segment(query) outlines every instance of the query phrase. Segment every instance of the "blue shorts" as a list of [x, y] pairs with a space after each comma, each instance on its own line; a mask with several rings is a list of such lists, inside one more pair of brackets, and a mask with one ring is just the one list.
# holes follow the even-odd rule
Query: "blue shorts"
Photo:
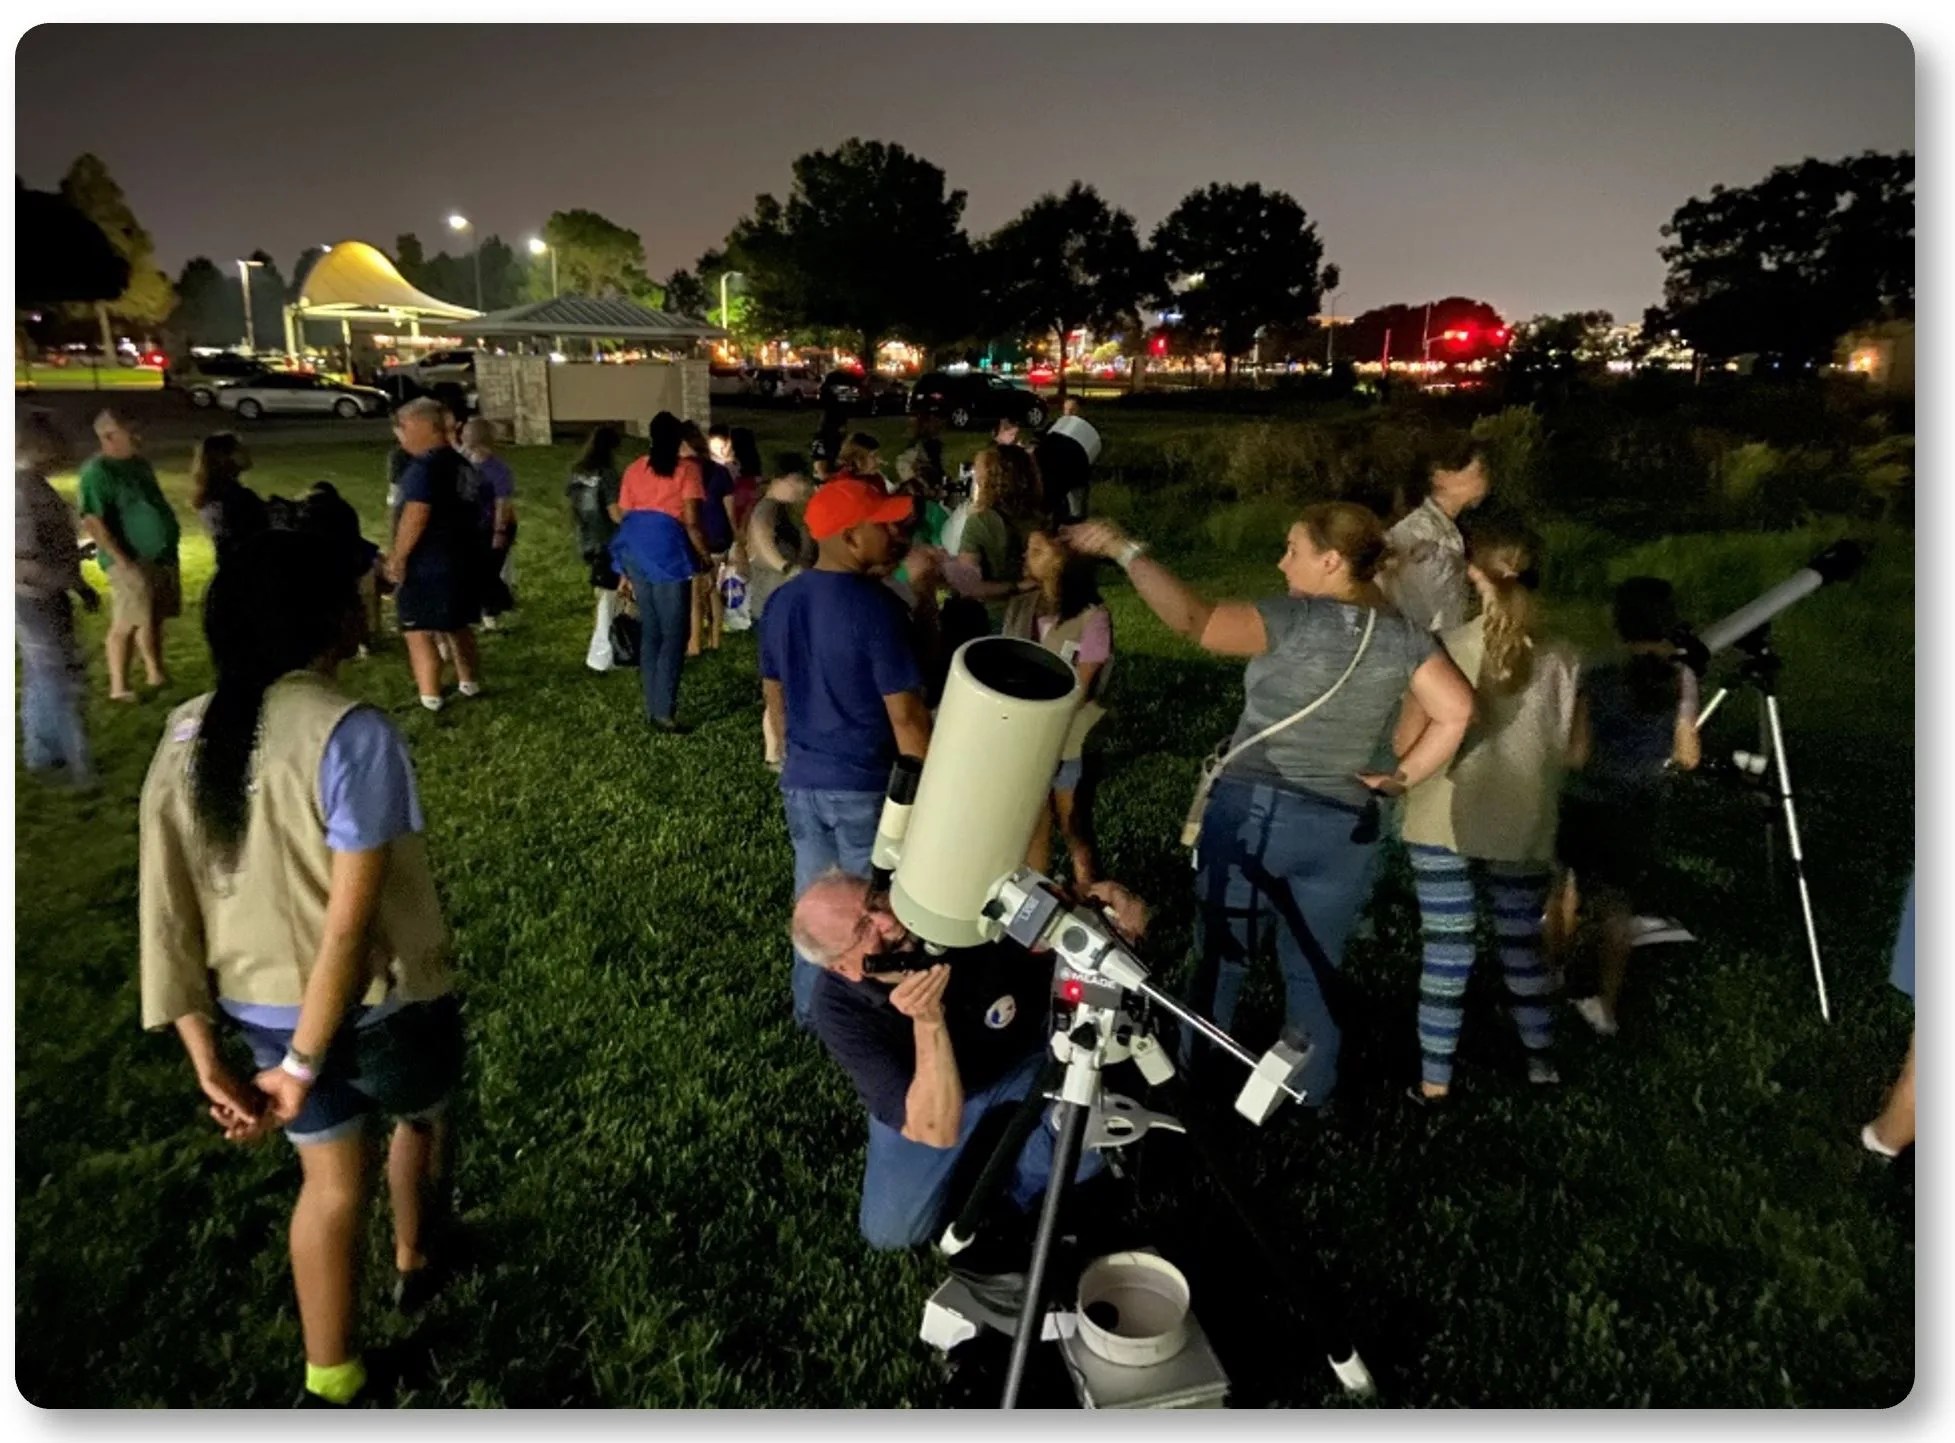
[[1911, 878], [1904, 906], [1901, 924], [1895, 943], [1890, 970], [1890, 984], [1914, 1000], [1915, 960], [1915, 881]]
[[[428, 1002], [407, 1004], [341, 1029], [330, 1045], [318, 1074], [296, 1118], [284, 1130], [289, 1141], [298, 1146], [329, 1142], [361, 1133], [369, 1116], [378, 1114], [416, 1122], [438, 1116], [461, 1077], [462, 1035], [457, 998], [447, 996]], [[278, 1066], [293, 1037], [290, 1029], [269, 1027], [239, 1020], [238, 1025], [260, 1070]]]
[[1056, 792], [1069, 792], [1076, 791], [1083, 781], [1084, 771], [1084, 756], [1061, 760], [1055, 772], [1050, 788]]

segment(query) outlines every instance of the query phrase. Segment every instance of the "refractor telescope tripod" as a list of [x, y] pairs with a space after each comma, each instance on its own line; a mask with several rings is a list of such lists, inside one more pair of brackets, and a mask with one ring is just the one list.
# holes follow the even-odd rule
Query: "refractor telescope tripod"
[[[1812, 902], [1804, 864], [1804, 852], [1781, 723], [1777, 689], [1783, 662], [1772, 645], [1770, 623], [1765, 623], [1735, 643], [1744, 655], [1735, 683], [1720, 688], [1700, 712], [1697, 725], [1700, 732], [1739, 684], [1750, 688], [1758, 698], [1761, 757], [1742, 758], [1752, 766], [1739, 768], [1764, 789], [1767, 799], [1779, 803], [1822, 1017], [1830, 1022], [1830, 1008]], [[1772, 818], [1766, 818], [1768, 868], [1776, 854]], [[1768, 765], [1772, 775], [1763, 775]]]
[[1001, 885], [986, 912], [1009, 938], [1030, 950], [1049, 950], [1057, 956], [1052, 992], [1059, 1015], [1042, 1075], [1020, 1103], [959, 1214], [940, 1239], [940, 1249], [953, 1256], [973, 1242], [977, 1228], [1013, 1173], [1019, 1153], [1053, 1100], [1057, 1135], [1013, 1339], [1001, 1407], [1015, 1408], [1032, 1346], [1043, 1332], [1047, 1275], [1064, 1199], [1084, 1147], [1107, 1150], [1135, 1141], [1153, 1126], [1181, 1132], [1195, 1145], [1201, 1161], [1273, 1276], [1285, 1280], [1295, 1313], [1312, 1348], [1326, 1358], [1341, 1385], [1354, 1396], [1369, 1397], [1376, 1388], [1343, 1323], [1324, 1307], [1310, 1305], [1307, 1295], [1322, 1292], [1299, 1279], [1300, 1267], [1276, 1248], [1267, 1230], [1258, 1223], [1202, 1126], [1141, 1109], [1104, 1089], [1103, 1068], [1131, 1058], [1151, 1087], [1170, 1087], [1175, 1079], [1174, 1061], [1134, 1014], [1144, 1009], [1129, 994], [1164, 1009], [1250, 1069], [1251, 1078], [1237, 1102], [1237, 1111], [1259, 1124], [1287, 1097], [1304, 1098], [1291, 1081], [1303, 1057], [1281, 1044], [1259, 1060], [1218, 1027], [1153, 987], [1144, 968], [1096, 912], [1067, 904], [1047, 877], [1023, 867]]

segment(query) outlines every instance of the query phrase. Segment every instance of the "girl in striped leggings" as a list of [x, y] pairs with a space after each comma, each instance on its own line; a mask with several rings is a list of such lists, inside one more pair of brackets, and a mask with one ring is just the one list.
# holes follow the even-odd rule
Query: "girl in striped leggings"
[[[1423, 927], [1423, 965], [1417, 1027], [1422, 1061], [1421, 1082], [1409, 1095], [1423, 1104], [1448, 1096], [1470, 974], [1476, 958], [1478, 909], [1482, 897], [1490, 903], [1499, 958], [1534, 1084], [1559, 1081], [1549, 1055], [1551, 981], [1541, 953], [1542, 918], [1549, 889], [1559, 794], [1575, 718], [1578, 666], [1573, 651], [1548, 643], [1540, 633], [1537, 603], [1539, 540], [1523, 527], [1491, 519], [1476, 529], [1467, 571], [1482, 604], [1478, 617], [1441, 635], [1443, 646], [1476, 690], [1475, 719], [1449, 770], [1413, 788], [1406, 797], [1403, 833], [1411, 858]], [[1399, 737], [1415, 734], [1420, 717], [1402, 719]]]

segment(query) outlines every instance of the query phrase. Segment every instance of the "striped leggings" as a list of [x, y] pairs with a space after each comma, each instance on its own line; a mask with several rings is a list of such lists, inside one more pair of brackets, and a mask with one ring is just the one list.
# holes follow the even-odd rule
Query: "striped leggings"
[[1542, 918], [1551, 878], [1544, 864], [1474, 861], [1439, 846], [1408, 845], [1422, 919], [1423, 963], [1417, 1020], [1423, 1082], [1449, 1087], [1462, 1023], [1466, 988], [1476, 957], [1477, 892], [1482, 884], [1490, 895], [1498, 950], [1517, 1028], [1529, 1054], [1546, 1053], [1553, 1036], [1548, 1002], [1553, 986], [1541, 955]]

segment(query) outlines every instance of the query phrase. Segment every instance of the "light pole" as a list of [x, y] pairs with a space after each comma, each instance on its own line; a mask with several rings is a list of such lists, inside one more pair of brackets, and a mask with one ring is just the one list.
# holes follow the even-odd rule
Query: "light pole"
[[239, 259], [237, 263], [239, 268], [245, 327], [244, 348], [248, 354], [255, 353], [255, 332], [253, 324], [251, 291], [249, 277], [249, 269], [262, 267], [264, 263], [256, 260]]
[[[481, 268], [480, 241], [477, 235], [473, 249], [477, 311], [484, 310]], [[468, 218], [457, 213], [448, 215], [448, 224], [451, 230], [458, 232], [472, 232], [472, 225]]]
[[541, 256], [547, 252], [550, 257], [553, 299], [560, 294], [557, 255], [555, 249], [539, 237], [531, 237], [528, 242], [528, 249], [533, 256]]

